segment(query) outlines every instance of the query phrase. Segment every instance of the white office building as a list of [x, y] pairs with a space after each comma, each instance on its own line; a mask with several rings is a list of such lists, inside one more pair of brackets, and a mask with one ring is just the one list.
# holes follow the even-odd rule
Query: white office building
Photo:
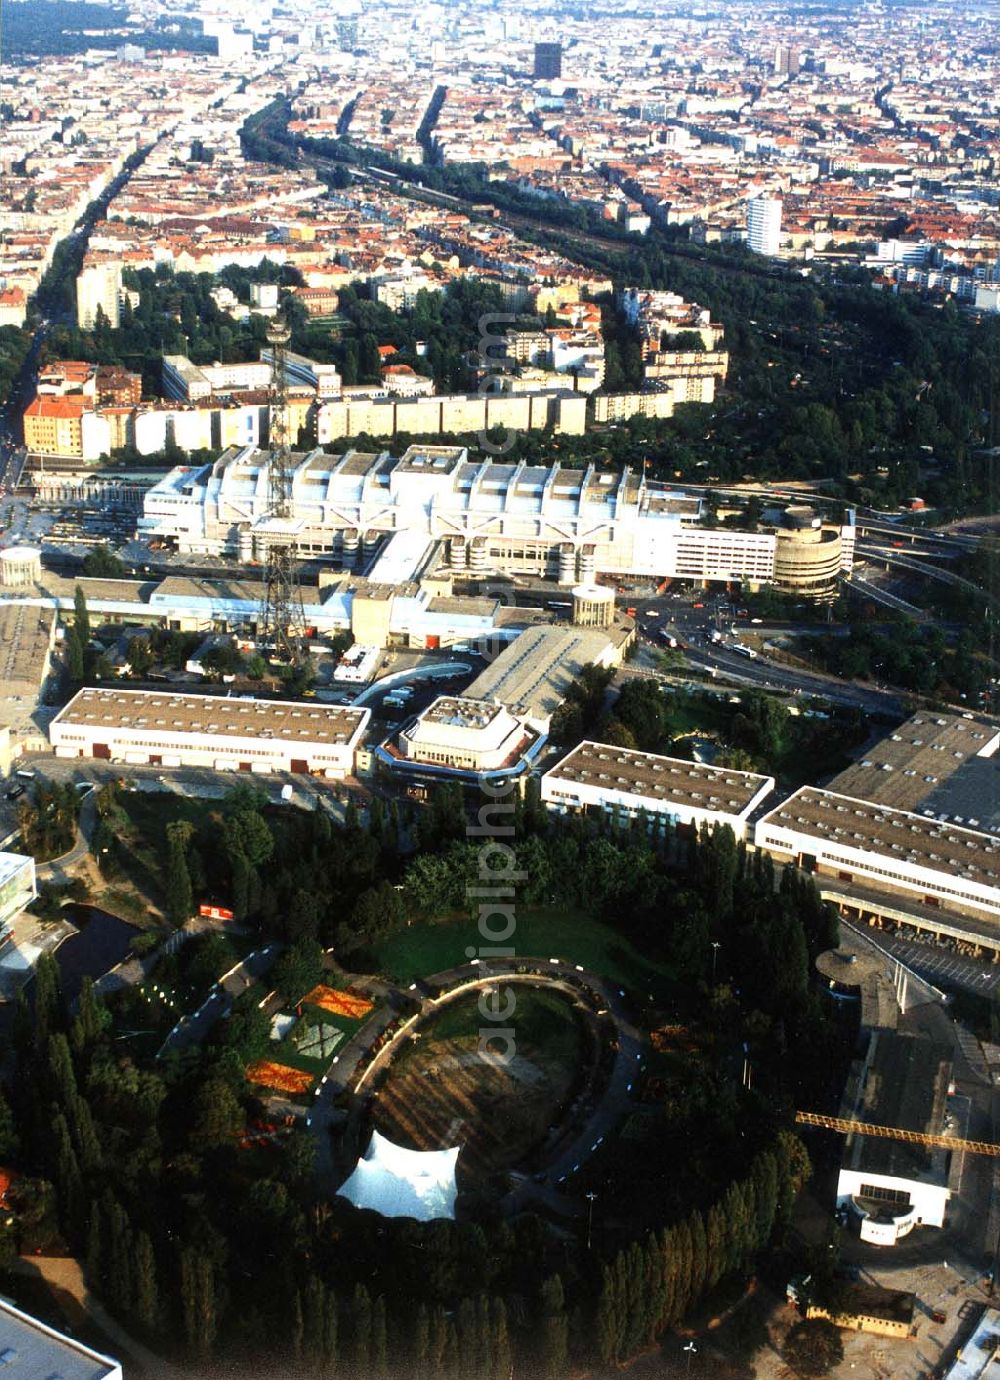
[[2, 852], [0, 856], [0, 945], [9, 936], [11, 923], [37, 896], [35, 865], [31, 856]]
[[750, 200], [747, 205], [747, 245], [751, 251], [765, 256], [776, 257], [780, 253], [782, 213], [783, 207], [780, 199], [761, 196]]
[[433, 764], [475, 774], [513, 768], [520, 757], [539, 735], [502, 705], [463, 697], [441, 696], [402, 730], [396, 741], [401, 757], [412, 763], [424, 765]]
[[277, 701], [102, 688], [81, 690], [50, 724], [50, 742], [57, 757], [102, 759], [130, 765], [189, 766], [253, 773], [306, 773], [339, 780], [354, 773], [355, 753], [370, 717], [370, 710], [305, 702]]

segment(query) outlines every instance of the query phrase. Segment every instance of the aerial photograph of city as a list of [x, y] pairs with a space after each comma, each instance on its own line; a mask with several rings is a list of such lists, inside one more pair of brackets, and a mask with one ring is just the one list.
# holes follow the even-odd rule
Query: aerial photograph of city
[[1000, 1375], [1000, 0], [378, 0], [1, 0], [0, 62], [0, 1377], [41, 1380], [985, 1380]]

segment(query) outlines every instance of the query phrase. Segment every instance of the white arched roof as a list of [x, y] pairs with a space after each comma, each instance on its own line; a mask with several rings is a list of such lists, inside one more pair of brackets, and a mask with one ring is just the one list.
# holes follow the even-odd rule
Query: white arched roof
[[367, 1150], [338, 1192], [358, 1207], [373, 1210], [386, 1217], [410, 1217], [423, 1221], [439, 1218], [453, 1219], [457, 1192], [456, 1169], [459, 1147], [421, 1153], [397, 1145], [374, 1130]]

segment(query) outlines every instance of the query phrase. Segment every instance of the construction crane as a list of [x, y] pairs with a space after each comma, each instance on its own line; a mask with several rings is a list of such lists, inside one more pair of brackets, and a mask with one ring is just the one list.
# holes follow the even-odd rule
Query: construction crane
[[274, 661], [297, 665], [301, 657], [305, 621], [297, 570], [294, 536], [293, 473], [290, 457], [286, 355], [291, 336], [290, 328], [282, 318], [274, 317], [266, 333], [271, 350], [271, 368], [268, 394], [269, 414], [269, 443], [267, 509], [260, 533], [264, 546], [264, 588], [258, 624], [258, 640], [272, 651]]
[[823, 1128], [849, 1135], [853, 1134], [901, 1141], [933, 1148], [941, 1148], [996, 1157], [1000, 1157], [1000, 1144], [963, 1139], [951, 1136], [923, 1133], [804, 1111], [796, 1111], [795, 1123]]

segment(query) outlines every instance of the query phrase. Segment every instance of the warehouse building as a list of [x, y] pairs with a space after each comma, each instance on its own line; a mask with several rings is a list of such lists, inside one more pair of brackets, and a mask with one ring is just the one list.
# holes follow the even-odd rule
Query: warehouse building
[[[837, 1186], [837, 1207], [847, 1211], [862, 1240], [881, 1245], [893, 1245], [919, 1225], [942, 1227], [962, 1164], [947, 1147], [854, 1133], [847, 1138]], [[893, 1031], [881, 1030], [872, 1032], [865, 1059], [853, 1068], [840, 1113], [847, 1119], [929, 1136], [963, 1135], [963, 1102], [948, 1106], [952, 1070], [952, 1051], [947, 1045], [925, 1038]]]
[[747, 838], [747, 819], [774, 788], [774, 778], [594, 742], [584, 741], [541, 777], [541, 801], [551, 810], [560, 814], [599, 811], [627, 821], [645, 815], [654, 829], [669, 825], [697, 830], [702, 824], [730, 826], [738, 840]]
[[969, 914], [984, 919], [1000, 917], [1000, 837], [918, 813], [813, 787], [803, 787], [755, 824], [755, 845], [771, 854], [779, 862], [792, 862], [820, 878], [830, 878], [845, 888], [861, 887], [888, 893], [902, 903], [908, 899], [943, 913]]
[[115, 689], [82, 689], [50, 724], [50, 741], [57, 757], [95, 758], [135, 765], [193, 766], [232, 771], [308, 773], [339, 780], [354, 773], [355, 752], [369, 720], [370, 710], [292, 701], [275, 701]]
[[828, 784], [831, 791], [904, 810], [917, 811], [929, 817], [991, 832], [1000, 832], [1000, 729], [994, 724], [969, 716], [922, 710], [865, 752], [864, 757], [844, 770]]
[[618, 664], [633, 633], [631, 625], [616, 638], [613, 631], [561, 625], [532, 627], [521, 632], [484, 670], [464, 692], [469, 699], [503, 704], [547, 734], [552, 716], [565, 699], [571, 684], [578, 682], [586, 665], [609, 667]]
[[[566, 586], [592, 582], [598, 574], [773, 585], [804, 598], [827, 600], [853, 564], [853, 526], [824, 523], [812, 510], [796, 504], [757, 531], [702, 526], [700, 500], [649, 481], [629, 468], [617, 472], [472, 460], [461, 446], [412, 446], [401, 456], [352, 451], [338, 457], [319, 450], [293, 456], [294, 537], [300, 554], [323, 557], [351, 570], [376, 552], [379, 542], [405, 531], [441, 545], [448, 569], [459, 575], [487, 575], [496, 571], [554, 579]], [[139, 528], [144, 537], [170, 541], [183, 553], [260, 558], [266, 541], [269, 455], [249, 445], [230, 449], [211, 465], [175, 468], [145, 494]]]

